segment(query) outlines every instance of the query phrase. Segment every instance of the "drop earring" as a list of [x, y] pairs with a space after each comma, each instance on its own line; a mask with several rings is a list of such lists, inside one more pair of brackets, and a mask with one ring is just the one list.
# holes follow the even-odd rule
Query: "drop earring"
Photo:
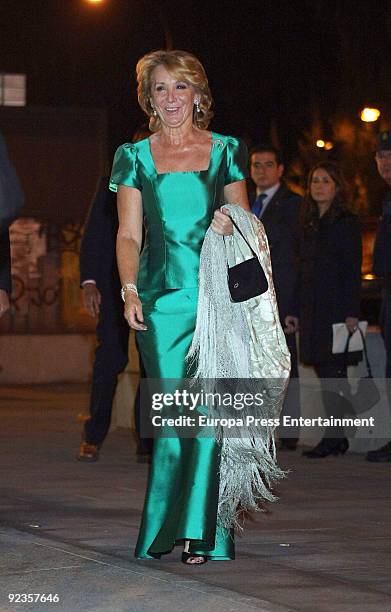
[[201, 110], [200, 105], [200, 100], [198, 99], [195, 100], [196, 112], [199, 113], [200, 113]]

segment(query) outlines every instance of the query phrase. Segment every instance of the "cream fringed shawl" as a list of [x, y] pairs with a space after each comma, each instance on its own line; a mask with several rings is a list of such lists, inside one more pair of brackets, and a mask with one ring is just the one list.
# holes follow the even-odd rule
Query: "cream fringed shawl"
[[[269, 288], [265, 294], [241, 303], [231, 302], [227, 280], [227, 262], [231, 266], [250, 258], [252, 254], [234, 227], [234, 235], [224, 238], [209, 229], [205, 237], [201, 253], [199, 280], [199, 295], [196, 327], [188, 358], [197, 364], [195, 378], [204, 380], [209, 391], [215, 389], [219, 379], [245, 379], [246, 388], [252, 393], [261, 392], [265, 403], [255, 411], [247, 408], [233, 415], [246, 419], [246, 415], [275, 419], [279, 416], [290, 372], [290, 356], [279, 319], [268, 244], [263, 226], [255, 216], [236, 205], [224, 205], [256, 253], [268, 280]], [[221, 446], [220, 482], [218, 516], [218, 524], [226, 528], [241, 527], [240, 515], [244, 511], [259, 511], [263, 500], [273, 501], [277, 498], [271, 493], [271, 486], [285, 475], [275, 462], [274, 426], [247, 425], [228, 429], [222, 425], [215, 428], [216, 437]], [[214, 417], [227, 416], [227, 412], [209, 405], [209, 414]]]

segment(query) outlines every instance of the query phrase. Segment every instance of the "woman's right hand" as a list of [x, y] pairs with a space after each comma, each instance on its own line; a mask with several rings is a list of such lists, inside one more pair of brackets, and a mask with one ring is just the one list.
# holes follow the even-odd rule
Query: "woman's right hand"
[[228, 209], [221, 208], [221, 210], [215, 210], [214, 215], [211, 225], [211, 229], [216, 233], [224, 236], [233, 234], [233, 225], [229, 213]]
[[144, 324], [144, 320], [141, 301], [137, 295], [132, 291], [126, 291], [125, 296], [124, 316], [128, 323], [131, 328], [140, 331], [144, 331], [148, 329]]

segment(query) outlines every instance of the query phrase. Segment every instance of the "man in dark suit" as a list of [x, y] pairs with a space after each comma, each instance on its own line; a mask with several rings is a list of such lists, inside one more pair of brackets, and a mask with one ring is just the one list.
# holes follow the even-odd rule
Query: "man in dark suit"
[[9, 296], [11, 292], [11, 263], [9, 233], [8, 229], [10, 224], [17, 218], [24, 202], [24, 197], [22, 189], [14, 167], [9, 158], [6, 145], [2, 135], [0, 132], [0, 318], [9, 308]]
[[[100, 447], [106, 437], [110, 426], [112, 407], [118, 376], [126, 367], [128, 360], [129, 327], [123, 313], [123, 303], [121, 297], [121, 285], [116, 260], [116, 239], [118, 228], [118, 221], [115, 194], [109, 190], [109, 178], [103, 176], [89, 213], [82, 241], [80, 253], [80, 282], [83, 289], [83, 299], [85, 307], [91, 316], [98, 317], [96, 332], [98, 341], [93, 367], [92, 386], [90, 401], [90, 418], [85, 422], [83, 436], [78, 455], [80, 461], [92, 462], [98, 460]], [[147, 460], [151, 450], [151, 441], [137, 438], [137, 454], [139, 460]], [[140, 390], [138, 389], [135, 400], [136, 430], [139, 433], [140, 421]]]
[[99, 449], [105, 438], [110, 426], [112, 407], [118, 376], [126, 367], [128, 360], [129, 327], [123, 316], [123, 307], [120, 295], [121, 285], [116, 264], [115, 245], [118, 226], [115, 194], [109, 191], [109, 178], [105, 177], [100, 180], [99, 188], [90, 210], [82, 241], [80, 255], [80, 280], [83, 291], [84, 305], [91, 316], [98, 317], [96, 332], [98, 341], [93, 367], [92, 386], [90, 401], [90, 418], [85, 422], [82, 442], [80, 446], [78, 459], [82, 461], [96, 461], [99, 456]]
[[[391, 409], [391, 191], [386, 194], [383, 204], [383, 213], [378, 230], [375, 243], [373, 261], [373, 270], [375, 275], [383, 279], [383, 290], [381, 312], [381, 325], [386, 355], [386, 364], [385, 368], [386, 386], [389, 403]], [[379, 134], [376, 156], [376, 161], [379, 174], [391, 189], [391, 131], [386, 131]], [[391, 462], [391, 440], [382, 447], [367, 453], [366, 460], [373, 462]]]
[[4, 234], [12, 222], [17, 218], [24, 203], [24, 194], [14, 167], [9, 158], [5, 141], [0, 132], [0, 232]]
[[[262, 222], [265, 228], [270, 248], [273, 276], [281, 323], [285, 332], [287, 342], [291, 355], [291, 377], [281, 416], [287, 415], [294, 418], [300, 417], [300, 399], [298, 379], [298, 363], [295, 332], [298, 328], [298, 298], [297, 294], [299, 226], [299, 214], [301, 197], [288, 189], [282, 180], [284, 167], [280, 151], [271, 145], [265, 144], [253, 148], [250, 153], [250, 173], [253, 184], [249, 192], [250, 204], [253, 212]], [[299, 435], [299, 428], [279, 428], [280, 448], [286, 450], [295, 450]]]

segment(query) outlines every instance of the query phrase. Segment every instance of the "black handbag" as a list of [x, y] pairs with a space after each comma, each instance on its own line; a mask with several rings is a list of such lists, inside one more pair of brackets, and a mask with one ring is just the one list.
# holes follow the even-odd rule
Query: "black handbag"
[[[359, 414], [367, 411], [377, 404], [381, 398], [379, 390], [374, 382], [371, 367], [367, 353], [366, 340], [360, 328], [358, 329], [361, 335], [363, 344], [363, 354], [367, 372], [367, 376], [360, 378], [357, 387], [356, 393], [350, 395], [349, 401], [350, 401], [356, 414]], [[347, 345], [347, 352], [350, 338], [353, 333], [350, 333]]]
[[[352, 337], [354, 332], [348, 332], [348, 336], [346, 342], [344, 353], [334, 353], [334, 355], [343, 355], [343, 359], [344, 365], [349, 366], [355, 366], [359, 364], [363, 359], [364, 353], [363, 349], [351, 351], [350, 348], [350, 341]], [[363, 343], [363, 348], [365, 345], [365, 338], [360, 327], [357, 328], [361, 336]]]
[[233, 219], [231, 218], [232, 223], [248, 246], [253, 256], [253, 257], [234, 266], [228, 268], [228, 286], [232, 302], [242, 302], [263, 294], [269, 289], [268, 282], [262, 267], [255, 252], [250, 245]]

